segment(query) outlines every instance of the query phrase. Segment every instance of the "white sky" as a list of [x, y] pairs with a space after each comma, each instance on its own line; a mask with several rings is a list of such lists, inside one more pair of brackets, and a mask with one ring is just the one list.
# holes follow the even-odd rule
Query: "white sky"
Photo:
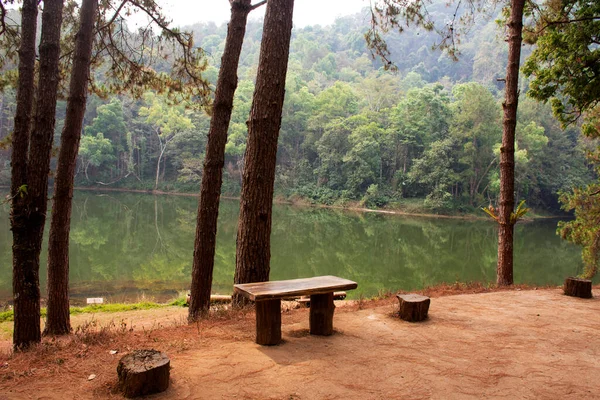
[[[230, 16], [230, 6], [228, 0], [157, 0], [162, 7], [165, 15], [172, 19], [176, 26], [190, 25], [197, 22], [205, 22], [212, 21], [218, 24], [228, 21]], [[295, 0], [294, 13], [294, 26], [301, 27], [308, 25], [327, 25], [332, 23], [337, 17], [356, 13], [369, 4], [369, 0]], [[251, 12], [250, 19], [263, 18], [265, 5]], [[259, 0], [253, 0], [254, 4]]]

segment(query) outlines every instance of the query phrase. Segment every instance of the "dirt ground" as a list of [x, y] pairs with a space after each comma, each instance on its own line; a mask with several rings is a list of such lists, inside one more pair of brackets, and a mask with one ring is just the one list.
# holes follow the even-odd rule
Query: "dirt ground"
[[308, 309], [285, 310], [282, 317], [283, 344], [265, 348], [254, 343], [254, 315], [252, 311], [217, 311], [211, 319], [192, 326], [185, 324], [186, 309], [173, 308], [97, 316], [90, 324], [90, 316], [77, 316], [73, 322], [81, 327], [67, 339], [47, 340], [33, 351], [13, 355], [9, 354], [10, 342], [5, 342], [0, 361], [0, 399], [93, 399], [118, 398], [116, 367], [119, 359], [134, 348], [152, 348], [166, 352], [171, 358], [171, 384], [167, 392], [149, 397], [155, 399], [478, 399], [486, 398], [527, 399], [587, 399], [600, 397], [600, 298], [586, 300], [567, 297], [558, 288], [455, 295], [432, 298], [428, 321], [420, 323], [403, 322], [393, 315], [397, 308], [397, 299], [389, 298], [380, 301], [339, 303], [334, 319], [334, 336], [322, 337], [308, 335]]

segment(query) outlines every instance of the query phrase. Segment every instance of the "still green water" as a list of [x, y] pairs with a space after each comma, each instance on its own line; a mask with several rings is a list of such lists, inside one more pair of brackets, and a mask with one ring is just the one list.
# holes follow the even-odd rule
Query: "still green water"
[[[444, 282], [495, 281], [497, 234], [493, 221], [423, 218], [366, 213], [357, 213], [325, 209], [275, 205], [273, 210], [271, 280], [299, 278], [321, 275], [335, 275], [357, 281], [358, 289], [349, 293], [350, 298], [377, 295], [380, 291], [411, 290]], [[81, 303], [87, 297], [104, 297], [111, 301], [135, 301], [144, 297], [163, 302], [189, 288], [190, 280], [197, 201], [194, 197], [164, 196], [124, 193], [75, 192], [72, 221], [70, 257], [70, 283], [73, 303]], [[515, 238], [515, 282], [538, 285], [561, 284], [566, 276], [578, 273], [581, 269], [579, 248], [562, 241], [555, 233], [556, 219], [517, 224]], [[223, 200], [220, 213], [213, 284], [213, 293], [227, 294], [231, 292], [235, 265], [235, 251], [238, 202]], [[0, 205], [0, 301], [5, 302], [11, 298], [11, 239], [8, 216], [8, 204]], [[43, 293], [45, 288], [47, 251], [43, 251], [40, 278]]]

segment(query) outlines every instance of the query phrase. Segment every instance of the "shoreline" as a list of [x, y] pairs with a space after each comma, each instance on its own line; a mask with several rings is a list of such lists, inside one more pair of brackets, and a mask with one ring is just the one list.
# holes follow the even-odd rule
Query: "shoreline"
[[[304, 201], [300, 201], [296, 202], [282, 199], [275, 195], [273, 202], [275, 204], [301, 207], [319, 208], [359, 213], [371, 213], [387, 215], [406, 216], [410, 217], [427, 218], [465, 220], [478, 220], [476, 221], [491, 220], [486, 215], [479, 216], [472, 214], [455, 215], [428, 213], [417, 213], [398, 210], [378, 209], [374, 209], [363, 207], [332, 205], [321, 204]], [[155, 195], [166, 195], [186, 197], [199, 197], [199, 193], [171, 192], [167, 192], [159, 190], [151, 190], [120, 188], [112, 188], [75, 186], [74, 190], [82, 191], [105, 192], [137, 193]], [[525, 217], [519, 222], [531, 222], [537, 220], [566, 219], [569, 216], [560, 216], [545, 216]], [[241, 197], [233, 196], [221, 196], [222, 199], [239, 201]]]
[[[335, 300], [340, 305], [358, 304], [362, 307], [376, 306], [383, 302], [388, 302], [398, 294], [414, 293], [434, 298], [460, 295], [518, 291], [546, 290], [559, 289], [563, 287], [556, 285], [544, 285], [516, 284], [500, 287], [490, 283], [476, 282], [467, 282], [441, 283], [419, 289], [407, 290], [393, 290], [369, 297], [351, 299]], [[166, 302], [159, 302], [146, 300], [134, 302], [110, 302], [98, 304], [76, 305], [70, 304], [70, 316], [103, 314], [117, 316], [122, 313], [129, 313], [134, 314], [154, 309], [163, 309], [171, 307], [186, 310], [188, 306], [183, 297], [178, 297]], [[13, 323], [13, 310], [11, 306], [9, 310], [0, 311], [0, 332], [12, 329], [8, 326]], [[220, 298], [225, 296], [211, 294], [211, 306], [220, 305], [230, 309], [231, 303]], [[41, 317], [44, 321], [46, 314], [46, 306], [41, 306]], [[290, 306], [298, 301], [289, 299], [287, 308], [299, 308]], [[593, 285], [594, 290], [600, 290], [600, 283]]]
[[[396, 294], [417, 294], [429, 297], [433, 299], [457, 296], [504, 293], [510, 297], [510, 293], [541, 291], [562, 291], [563, 286], [553, 285], [542, 285], [516, 284], [509, 286], [498, 287], [494, 284], [485, 284], [481, 282], [442, 283], [420, 289], [390, 291], [366, 298], [335, 300], [336, 306], [344, 310], [358, 310], [375, 308], [391, 304], [396, 305]], [[172, 317], [172, 313], [187, 315], [188, 306], [184, 303], [183, 299], [174, 300], [166, 303], [160, 303], [149, 301], [133, 303], [116, 303], [94, 304], [83, 307], [71, 306], [70, 314], [75, 326], [89, 323], [89, 317], [94, 321], [105, 322], [109, 324], [126, 316], [130, 319], [142, 318], [149, 313], [164, 315], [151, 322], [154, 327], [158, 319], [166, 321]], [[204, 322], [226, 320], [239, 313], [246, 314], [254, 309], [252, 305], [240, 309], [232, 308], [231, 303], [214, 299], [211, 303], [211, 312]], [[2, 342], [9, 342], [13, 329], [13, 309], [0, 312], [0, 348]], [[290, 300], [282, 303], [282, 308], [287, 311], [305, 309], [302, 305], [295, 300]], [[594, 283], [591, 288], [597, 295], [600, 290], [600, 283]], [[42, 308], [41, 319], [42, 327], [45, 322], [45, 308]]]
[[[461, 220], [471, 220], [476, 221], [491, 220], [486, 215], [479, 216], [472, 214], [453, 215], [443, 214], [412, 212], [391, 209], [373, 209], [364, 207], [331, 205], [312, 203], [301, 200], [297, 202], [283, 199], [275, 195], [273, 202], [275, 204], [302, 207], [319, 208], [335, 210], [358, 213], [371, 213], [387, 215], [404, 216], [420, 218], [450, 219]], [[93, 186], [89, 187], [83, 186], [74, 186], [74, 190], [81, 191], [104, 192], [134, 193], [154, 195], [165, 195], [185, 197], [199, 197], [199, 193], [173, 192], [168, 192], [160, 190], [152, 190], [121, 188], [114, 188]], [[538, 220], [567, 219], [573, 218], [566, 215], [559, 215], [541, 216], [537, 215], [533, 217], [526, 217], [520, 220], [520, 222], [530, 222]], [[239, 201], [241, 197], [235, 196], [223, 196], [219, 197], [222, 199]], [[0, 189], [10, 189], [10, 187], [0, 185]]]

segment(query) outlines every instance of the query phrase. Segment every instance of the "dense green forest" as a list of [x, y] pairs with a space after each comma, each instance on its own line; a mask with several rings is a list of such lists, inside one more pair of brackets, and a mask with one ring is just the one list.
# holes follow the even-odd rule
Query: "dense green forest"
[[[491, 18], [480, 17], [469, 34], [462, 37], [460, 60], [456, 61], [431, 46], [438, 40], [436, 33], [417, 29], [388, 35], [386, 39], [398, 72], [386, 72], [380, 61], [372, 59], [363, 38], [369, 23], [362, 13], [337, 19], [332, 26], [309, 26], [294, 30], [293, 34], [277, 160], [276, 192], [280, 197], [326, 204], [360, 203], [370, 207], [404, 207], [415, 204], [438, 212], [467, 211], [496, 202], [499, 189], [498, 157], [501, 134], [501, 99], [506, 62], [506, 48], [499, 25]], [[140, 100], [120, 95], [106, 99], [90, 96], [80, 148], [76, 185], [198, 192], [210, 118], [205, 112], [183, 104], [174, 106], [159, 94], [148, 92]], [[559, 209], [558, 193], [591, 182], [595, 174], [585, 159], [585, 150], [594, 147], [574, 126], [563, 130], [553, 116], [551, 108], [526, 97], [527, 81], [522, 80], [517, 133], [516, 197], [537, 209], [556, 213]], [[251, 104], [262, 31], [262, 23], [249, 22], [239, 68], [239, 81], [227, 143], [223, 194], [239, 195], [247, 129], [246, 124]], [[192, 26], [196, 43], [205, 50], [210, 64], [205, 77], [215, 84], [227, 26], [204, 23]], [[15, 106], [15, 93], [6, 89], [0, 96], [0, 140], [10, 134]], [[8, 184], [10, 177], [10, 158], [8, 150], [0, 150], [0, 184]], [[55, 144], [59, 144], [65, 111], [63, 102], [57, 113]], [[440, 15], [450, 11], [440, 6], [431, 11]]]

